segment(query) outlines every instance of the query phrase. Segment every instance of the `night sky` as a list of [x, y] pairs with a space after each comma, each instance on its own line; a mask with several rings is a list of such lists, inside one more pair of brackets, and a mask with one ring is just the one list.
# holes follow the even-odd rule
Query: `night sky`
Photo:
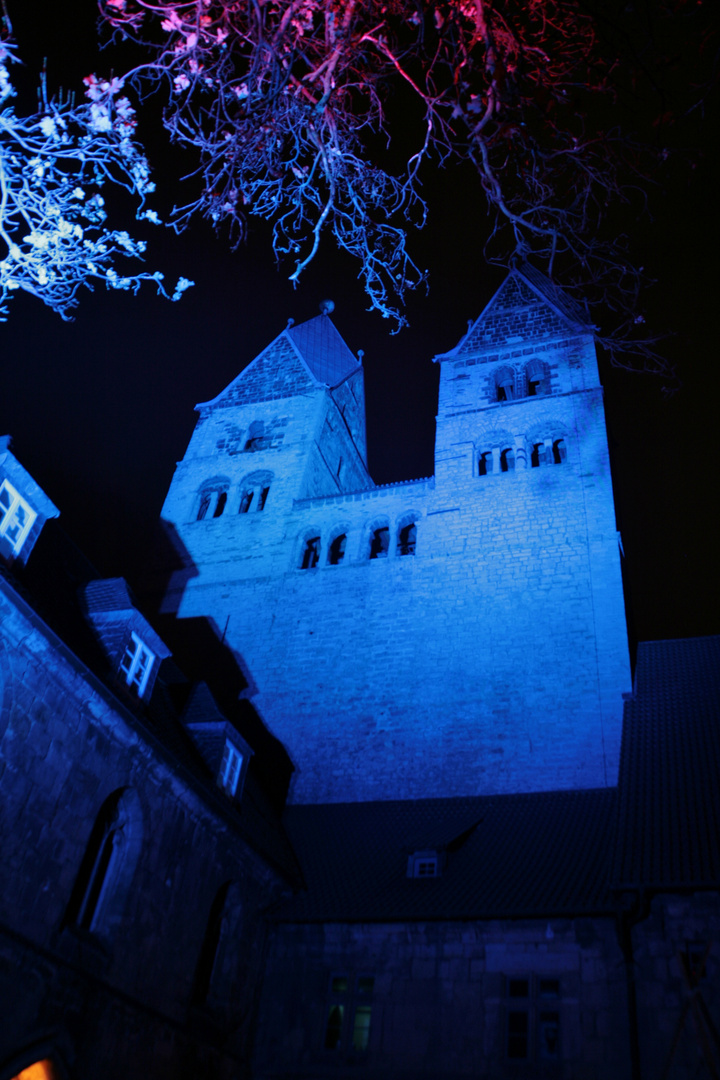
[[[430, 295], [413, 297], [406, 310], [411, 326], [394, 337], [378, 314], [370, 314], [354, 266], [328, 243], [296, 291], [273, 263], [267, 225], [252, 220], [249, 241], [234, 253], [202, 223], [178, 238], [169, 230], [131, 228], [149, 239], [148, 269], [162, 269], [170, 282], [182, 274], [197, 282], [177, 305], [146, 292], [135, 298], [124, 293], [84, 292], [74, 322], [68, 323], [24, 294], [11, 300], [9, 320], [0, 326], [0, 432], [12, 434], [14, 452], [59, 507], [63, 526], [103, 573], [141, 581], [145, 555], [176, 462], [182, 457], [195, 421], [194, 405], [215, 396], [293, 317], [297, 323], [314, 315], [325, 296], [335, 301], [333, 321], [353, 351], [364, 349], [370, 473], [380, 483], [431, 475], [438, 371], [430, 358], [453, 347], [502, 281], [503, 271], [486, 265], [481, 254], [486, 226], [482, 197], [462, 168], [439, 171], [430, 183], [431, 220], [415, 238], [417, 262], [430, 270]], [[696, 119], [678, 136], [704, 151], [698, 168], [677, 164], [666, 185], [652, 192], [653, 217], [637, 223], [632, 234], [644, 264], [658, 281], [648, 302], [648, 317], [674, 331], [663, 347], [676, 365], [682, 388], [667, 398], [658, 379], [614, 369], [601, 359], [618, 519], [626, 556], [624, 569], [632, 640], [720, 633], [718, 514], [718, 284], [717, 263], [720, 175], [711, 119]], [[109, 54], [97, 57], [93, 0], [64, 4], [10, 0], [9, 6], [28, 79], [48, 56], [49, 85], [80, 89], [81, 77], [93, 70], [106, 75], [112, 63]], [[184, 199], [176, 178], [191, 167], [190, 157], [166, 146], [161, 130], [141, 115], [140, 136], [156, 169], [159, 210]]]

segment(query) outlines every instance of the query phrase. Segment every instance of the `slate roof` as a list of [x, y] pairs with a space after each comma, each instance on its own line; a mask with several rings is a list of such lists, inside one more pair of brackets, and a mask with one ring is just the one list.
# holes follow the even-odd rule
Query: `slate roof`
[[720, 888], [720, 636], [643, 643], [639, 644], [633, 700], [626, 702], [620, 774], [618, 832], [612, 879], [618, 887], [664, 889]]
[[532, 289], [558, 311], [563, 316], [571, 322], [588, 329], [592, 329], [587, 312], [549, 278], [529, 263], [524, 262], [513, 272], [524, 279]]
[[291, 339], [316, 380], [331, 387], [335, 387], [361, 366], [359, 361], [352, 353], [327, 314], [322, 314], [303, 323], [290, 327], [285, 331]]
[[[303, 870], [308, 890], [282, 906], [275, 917], [282, 922], [415, 920], [567, 916], [611, 911], [611, 899], [608, 888], [609, 859], [616, 800], [615, 789], [484, 797], [290, 806], [283, 820]], [[407, 858], [415, 850], [444, 848], [447, 860], [439, 878], [420, 880], [407, 878]]]

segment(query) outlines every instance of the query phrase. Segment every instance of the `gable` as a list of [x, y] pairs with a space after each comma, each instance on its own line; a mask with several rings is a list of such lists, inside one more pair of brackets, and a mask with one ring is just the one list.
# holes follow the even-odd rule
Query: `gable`
[[529, 266], [522, 271], [516, 270], [511, 272], [458, 346], [445, 356], [455, 358], [466, 357], [497, 346], [561, 337], [591, 330], [584, 314], [543, 275]]
[[199, 410], [217, 407], [222, 408], [292, 397], [315, 388], [315, 384], [293, 345], [284, 331], [246, 368], [240, 373], [232, 383], [213, 400], [195, 407]]

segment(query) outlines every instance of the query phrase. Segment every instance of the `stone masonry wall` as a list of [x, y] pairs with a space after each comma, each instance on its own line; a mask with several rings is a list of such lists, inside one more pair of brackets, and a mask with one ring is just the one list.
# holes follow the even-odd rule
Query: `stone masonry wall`
[[[434, 479], [310, 498], [318, 443], [327, 440], [328, 392], [321, 387], [282, 400], [210, 410], [179, 467], [163, 512], [182, 540], [188, 565], [167, 605], [183, 616], [210, 615], [240, 657], [258, 712], [287, 748], [297, 768], [291, 798], [299, 802], [463, 795], [602, 786], [616, 783], [624, 693], [631, 691], [619, 558], [602, 400], [591, 336], [568, 336], [568, 325], [528, 304], [512, 316], [526, 343], [518, 348], [461, 349], [442, 360]], [[229, 459], [219, 448], [228, 425], [245, 430], [255, 417], [272, 413], [286, 418], [282, 445], [253, 455], [252, 467], [273, 471], [273, 486], [262, 514], [236, 514], [246, 454]], [[493, 371], [512, 362], [518, 369], [539, 355], [546, 377], [542, 395], [498, 402]], [[204, 477], [221, 471], [232, 480], [227, 512], [217, 520], [193, 521], [193, 509]], [[418, 522], [415, 554], [398, 553], [398, 531], [411, 520]], [[373, 530], [389, 528], [388, 556], [368, 558]], [[321, 537], [318, 567], [300, 570], [306, 539]], [[347, 534], [342, 564], [328, 565], [329, 544], [338, 533]], [[514, 469], [501, 471], [506, 449], [514, 454]], [[481, 454], [493, 464], [488, 475], [478, 475]], [[541, 445], [546, 463], [531, 467]]]
[[[701, 1019], [702, 1034], [698, 1025], [698, 1014], [705, 1008], [717, 1030], [717, 1019], [720, 1012], [720, 893], [706, 892], [693, 895], [660, 895], [653, 898], [649, 916], [637, 924], [633, 931], [633, 951], [637, 982], [638, 1016], [642, 1077], [666, 1076], [671, 1080], [683, 1080], [706, 1074], [707, 1061], [702, 1048], [702, 1040], [713, 1049], [711, 1060], [717, 1064], [717, 1045], [707, 1024]], [[698, 971], [691, 987], [683, 968], [683, 960], [687, 960]]]
[[[255, 1055], [256, 1080], [286, 1077], [355, 1076], [360, 1070], [368, 1079], [419, 1080], [430, 1077], [457, 1080], [463, 1077], [562, 1080], [629, 1080], [628, 1024], [623, 964], [610, 919], [509, 922], [281, 925], [272, 932], [261, 1001]], [[526, 1012], [528, 1039], [524, 1058], [508, 1054], [509, 1013]], [[360, 1005], [371, 1010], [367, 1050], [353, 1049], [354, 1010]], [[337, 1046], [325, 1047], [329, 1010], [338, 1003], [344, 1006], [343, 1027]], [[550, 1056], [541, 1030], [550, 1012], [558, 1019], [556, 1053]], [[343, 984], [333, 981], [345, 977], [348, 990], [337, 992]], [[527, 997], [513, 995], [526, 983]]]
[[[182, 772], [106, 698], [52, 636], [40, 632], [5, 596], [0, 596], [0, 783], [4, 797], [0, 850], [5, 886], [0, 897], [0, 997], [4, 1003], [0, 1039], [0, 1066], [50, 1033], [77, 1080], [136, 1076], [159, 1077], [178, 1074], [179, 1063], [215, 1061], [216, 1076], [238, 1075], [245, 1054], [262, 951], [262, 924], [257, 913], [278, 893], [279, 881], [183, 779]], [[130, 790], [139, 808], [139, 835], [125, 836], [125, 843], [140, 844], [133, 875], [119, 885], [122, 907], [111, 897], [106, 905], [111, 914], [93, 933], [68, 922], [69, 903], [98, 813], [111, 793]], [[208, 1003], [206, 1014], [193, 1014], [190, 1003], [195, 970], [214, 897], [227, 881], [236, 881], [243, 898], [230, 967], [222, 960], [223, 998]], [[217, 1052], [202, 1025], [223, 1033], [226, 1054]]]

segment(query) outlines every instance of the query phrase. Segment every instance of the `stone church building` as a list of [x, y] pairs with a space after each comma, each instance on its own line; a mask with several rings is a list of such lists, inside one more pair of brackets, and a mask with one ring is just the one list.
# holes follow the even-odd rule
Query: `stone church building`
[[58, 540], [55, 507], [9, 451], [0, 455], [2, 678], [1, 770], [7, 825], [0, 846], [7, 873], [0, 917], [0, 984], [9, 1025], [0, 1038], [0, 1080], [83, 1080], [95, 1077], [420, 1080], [506, 1077], [512, 1080], [688, 1080], [720, 1073], [720, 637], [644, 643], [631, 677], [604, 410], [592, 331], [583, 314], [532, 267], [515, 268], [458, 345], [441, 356], [434, 476], [378, 487], [367, 470], [363, 370], [326, 313], [287, 328], [214, 399], [201, 405], [194, 435], [171, 483], [161, 519], [175, 556], [159, 612], [137, 600], [122, 579], [103, 580]]

